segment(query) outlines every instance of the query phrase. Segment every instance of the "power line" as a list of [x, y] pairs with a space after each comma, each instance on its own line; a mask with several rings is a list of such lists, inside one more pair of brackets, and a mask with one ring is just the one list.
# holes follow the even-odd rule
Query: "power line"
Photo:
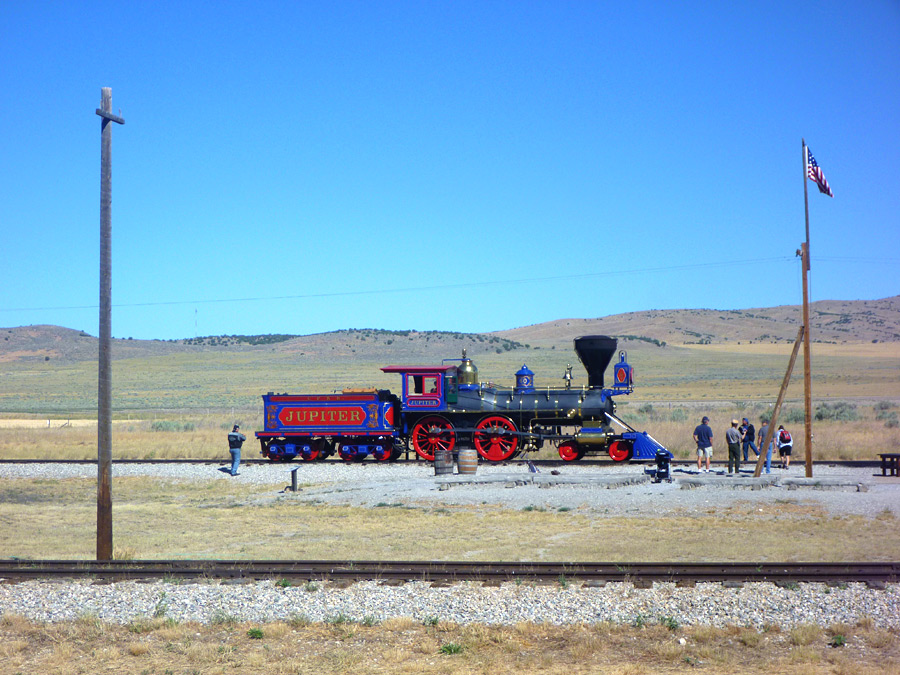
[[896, 264], [900, 263], [900, 258], [875, 258], [866, 256], [864, 257], [844, 257], [818, 256], [813, 259], [815, 261], [838, 262], [860, 262], [870, 264]]
[[[270, 301], [296, 300], [376, 295], [431, 291], [439, 291], [532, 283], [539, 283], [594, 278], [718, 268], [732, 268], [737, 265], [757, 265], [763, 263], [782, 263], [795, 261], [795, 257], [775, 257], [678, 265], [602, 271], [576, 274], [526, 278], [485, 280], [452, 284], [381, 289], [354, 290], [277, 296], [258, 296], [230, 298], [156, 301], [113, 304], [117, 308], [168, 306]], [[21, 308], [0, 308], [0, 312], [96, 309], [98, 305], [79, 305], [73, 306], [29, 307]]]

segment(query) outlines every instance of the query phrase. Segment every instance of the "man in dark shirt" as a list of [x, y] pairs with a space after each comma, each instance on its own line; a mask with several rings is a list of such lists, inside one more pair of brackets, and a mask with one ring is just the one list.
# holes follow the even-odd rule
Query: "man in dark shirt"
[[755, 426], [745, 417], [742, 421], [742, 425], [740, 430], [742, 435], [742, 440], [743, 458], [745, 462], [748, 461], [748, 448], [752, 448], [757, 457], [760, 455], [757, 447], [754, 442], [755, 440]]
[[241, 451], [241, 447], [246, 438], [240, 431], [239, 425], [235, 424], [232, 431], [228, 435], [229, 450], [232, 458], [231, 475], [234, 476], [238, 475], [238, 468], [240, 463]]
[[701, 419], [701, 424], [696, 427], [693, 434], [693, 437], [697, 445], [698, 467], [698, 473], [704, 471], [702, 467], [702, 461], [705, 456], [706, 462], [705, 472], [710, 473], [710, 463], [712, 452], [713, 431], [709, 425], [709, 418], [705, 416]]

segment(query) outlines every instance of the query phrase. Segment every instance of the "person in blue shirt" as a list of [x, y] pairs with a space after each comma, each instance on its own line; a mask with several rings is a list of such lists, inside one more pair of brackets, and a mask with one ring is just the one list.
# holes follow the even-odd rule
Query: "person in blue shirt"
[[246, 438], [240, 431], [239, 425], [235, 424], [232, 430], [228, 435], [229, 450], [232, 458], [231, 475], [234, 476], [238, 475], [238, 470], [240, 462], [241, 452], [241, 447]]
[[748, 449], [752, 448], [757, 457], [760, 455], [759, 451], [754, 441], [756, 440], [756, 433], [754, 425], [745, 417], [742, 421], [742, 425], [740, 429], [742, 436], [742, 440], [743, 458], [745, 462], [748, 461], [748, 457], [749, 453]]
[[710, 463], [712, 452], [713, 431], [709, 425], [709, 418], [705, 416], [701, 419], [701, 424], [696, 427], [693, 434], [693, 437], [697, 445], [698, 467], [698, 473], [703, 472], [702, 461], [705, 456], [706, 464], [705, 472], [710, 473]]

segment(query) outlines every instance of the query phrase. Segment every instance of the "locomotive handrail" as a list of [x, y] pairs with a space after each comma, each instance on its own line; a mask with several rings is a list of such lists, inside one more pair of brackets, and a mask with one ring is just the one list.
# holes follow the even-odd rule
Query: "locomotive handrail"
[[603, 412], [611, 421], [616, 423], [627, 430], [632, 432], [639, 433], [636, 429], [632, 427], [623, 420], [619, 418], [614, 414], [607, 412]]
[[616, 422], [631, 432], [644, 435], [662, 448], [666, 447], [647, 432], [640, 432], [613, 414], [606, 412], [604, 414], [612, 421]]

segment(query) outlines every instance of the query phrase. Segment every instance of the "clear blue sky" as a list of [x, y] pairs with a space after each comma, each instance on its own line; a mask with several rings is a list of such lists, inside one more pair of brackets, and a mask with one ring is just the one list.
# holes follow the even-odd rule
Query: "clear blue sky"
[[311, 333], [351, 327], [482, 332], [571, 317], [592, 317], [656, 308], [748, 308], [801, 302], [800, 270], [794, 253], [804, 237], [801, 138], [805, 138], [835, 192], [831, 200], [809, 183], [813, 299], [872, 299], [900, 294], [900, 5], [896, 0], [739, 2], [56, 2], [5, 0], [0, 5], [0, 211], [4, 253], [0, 267], [0, 327], [48, 323], [98, 333], [100, 87], [108, 86], [126, 124], [113, 128], [113, 336], [164, 339], [220, 334]]

